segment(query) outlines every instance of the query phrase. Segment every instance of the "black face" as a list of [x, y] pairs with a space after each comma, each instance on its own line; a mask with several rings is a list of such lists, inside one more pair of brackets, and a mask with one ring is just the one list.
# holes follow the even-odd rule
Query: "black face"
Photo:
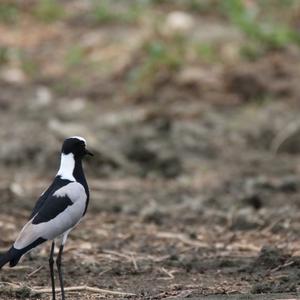
[[62, 148], [62, 153], [67, 154], [73, 153], [75, 158], [81, 158], [85, 156], [87, 154], [92, 155], [92, 153], [87, 150], [86, 147], [85, 143], [84, 141], [77, 138], [67, 138], [64, 142]]

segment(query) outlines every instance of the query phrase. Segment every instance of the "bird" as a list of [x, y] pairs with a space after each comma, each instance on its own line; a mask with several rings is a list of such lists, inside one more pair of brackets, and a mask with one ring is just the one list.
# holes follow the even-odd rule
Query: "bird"
[[51, 281], [52, 295], [52, 300], [56, 299], [55, 289], [54, 266], [54, 257], [55, 243], [57, 239], [60, 243], [59, 249], [56, 260], [57, 269], [61, 292], [61, 299], [65, 300], [64, 287], [62, 269], [62, 256], [64, 247], [69, 233], [81, 220], [87, 211], [90, 196], [87, 181], [83, 170], [82, 161], [86, 155], [94, 156], [87, 148], [87, 144], [85, 139], [79, 136], [73, 136], [65, 139], [62, 145], [59, 169], [53, 181], [47, 189], [41, 194], [34, 207], [28, 221], [21, 230], [17, 238], [9, 250], [0, 257], [0, 269], [8, 262], [10, 267], [16, 266], [22, 256], [41, 244], [47, 241], [52, 241], [49, 259], [49, 265]]

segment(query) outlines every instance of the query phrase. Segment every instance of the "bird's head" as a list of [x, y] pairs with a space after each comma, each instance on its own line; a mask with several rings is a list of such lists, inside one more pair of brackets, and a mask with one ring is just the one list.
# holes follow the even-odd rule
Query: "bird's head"
[[77, 136], [73, 136], [68, 138], [63, 142], [62, 149], [62, 153], [66, 155], [67, 155], [71, 153], [73, 154], [75, 158], [82, 158], [86, 155], [90, 155], [93, 156], [93, 154], [85, 147], [87, 146], [86, 141], [84, 138]]

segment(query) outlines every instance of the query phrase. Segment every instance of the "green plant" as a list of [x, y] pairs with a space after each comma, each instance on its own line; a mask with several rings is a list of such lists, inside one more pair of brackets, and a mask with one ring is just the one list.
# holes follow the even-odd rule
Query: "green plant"
[[84, 50], [82, 47], [78, 46], [73, 46], [73, 47], [69, 49], [66, 55], [65, 60], [67, 66], [70, 67], [78, 65], [83, 61], [84, 57]]
[[[185, 7], [194, 12], [203, 13], [215, 13], [216, 7], [216, 1], [214, 0], [183, 0], [185, 1], [181, 1], [181, 2]], [[179, 0], [178, 2], [180, 2]]]
[[8, 53], [9, 51], [7, 47], [0, 47], [0, 65], [5, 64], [8, 60]]
[[240, 49], [240, 53], [241, 57], [249, 61], [254, 61], [261, 57], [264, 53], [263, 49], [262, 49], [253, 43], [247, 43], [243, 45], [242, 45]]
[[37, 73], [38, 75], [39, 67], [37, 62], [33, 57], [33, 56], [20, 49], [16, 51], [17, 58], [19, 61], [22, 69], [28, 76], [32, 77], [36, 77]]
[[161, 40], [155, 40], [145, 44], [144, 48], [146, 52], [147, 60], [147, 64], [155, 68], [157, 66], [164, 66], [170, 69], [176, 69], [181, 63], [184, 49], [182, 47], [180, 39], [175, 39], [170, 41], [170, 45], [168, 42]]
[[130, 90], [133, 92], [146, 91], [153, 86], [156, 80], [161, 74], [168, 75], [172, 74], [181, 67], [185, 59], [186, 41], [184, 37], [178, 36], [170, 38], [170, 40], [162, 39], [158, 36], [157, 37], [146, 42], [141, 50], [141, 60], [129, 73]]
[[110, 23], [114, 22], [121, 23], [135, 23], [138, 19], [141, 14], [141, 9], [144, 3], [133, 2], [125, 6], [119, 5], [119, 6], [115, 4], [121, 4], [123, 3], [114, 2], [107, 0], [94, 0], [93, 3], [91, 14], [92, 19], [97, 23]]
[[218, 54], [215, 46], [214, 45], [206, 43], [203, 43], [195, 45], [195, 50], [198, 57], [206, 62], [211, 63], [209, 62], [214, 62], [218, 60]]
[[55, 21], [62, 18], [65, 14], [65, 12], [63, 6], [56, 0], [39, 0], [37, 3], [36, 7], [34, 9], [34, 15], [40, 20], [47, 23]]
[[5, 23], [12, 23], [17, 21], [19, 13], [19, 11], [16, 5], [14, 4], [6, 3], [4, 3], [0, 5], [0, 22]]
[[250, 38], [254, 40], [262, 43], [266, 48], [271, 49], [285, 47], [287, 44], [294, 43], [300, 44], [300, 35], [295, 31], [290, 28], [286, 25], [277, 23], [263, 21], [259, 19], [256, 10], [246, 7], [245, 2], [240, 0], [227, 0], [222, 2], [222, 6], [223, 10], [226, 14], [231, 22], [237, 26]]

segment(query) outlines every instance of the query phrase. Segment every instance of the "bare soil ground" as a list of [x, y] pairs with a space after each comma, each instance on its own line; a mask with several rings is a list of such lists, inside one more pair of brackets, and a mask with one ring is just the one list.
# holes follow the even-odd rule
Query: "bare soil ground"
[[[84, 285], [134, 294], [133, 299], [162, 299], [170, 297], [193, 297], [213, 294], [244, 294], [297, 292], [299, 279], [299, 175], [298, 158], [296, 154], [281, 153], [274, 155], [270, 149], [265, 133], [272, 135], [270, 122], [280, 122], [286, 113], [290, 116], [298, 113], [291, 106], [278, 102], [257, 107], [239, 106], [203, 108], [203, 112], [194, 112], [194, 118], [183, 116], [172, 118], [158, 115], [157, 120], [149, 122], [146, 112], [136, 119], [130, 119], [128, 127], [116, 125], [100, 144], [104, 148], [92, 146], [97, 155], [86, 163], [86, 168], [91, 190], [91, 202], [87, 216], [71, 235], [66, 247], [64, 259], [66, 287]], [[27, 137], [14, 154], [14, 148], [8, 151], [6, 166], [1, 174], [1, 250], [5, 250], [11, 243], [26, 220], [37, 196], [49, 182], [58, 164], [53, 153], [58, 154], [59, 139], [50, 147], [50, 139], [43, 139], [48, 134], [35, 125], [32, 129], [20, 128], [19, 138]], [[49, 299], [49, 295], [32, 293], [26, 287], [49, 287], [47, 260], [49, 244], [29, 255], [14, 269], [3, 269], [1, 273], [2, 299], [28, 298]], [[124, 298], [126, 296], [74, 291], [69, 294], [70, 299]], [[20, 113], [6, 109], [7, 126]], [[146, 108], [138, 106], [126, 107], [135, 117]], [[3, 138], [3, 149], [18, 139]], [[102, 113], [98, 114], [102, 122], [113, 112]], [[27, 157], [26, 163], [20, 163], [18, 156]], [[240, 122], [237, 130], [230, 129], [236, 122]], [[257, 110], [254, 123], [251, 110]], [[263, 115], [260, 123], [258, 114]]]
[[[0, 122], [0, 250], [4, 252], [11, 244], [26, 221], [38, 196], [48, 184], [57, 169], [60, 143], [67, 135], [84, 135], [96, 156], [86, 161], [85, 167], [91, 191], [91, 201], [86, 217], [70, 235], [63, 258], [66, 288], [87, 286], [111, 291], [75, 290], [67, 292], [68, 299], [154, 299], [189, 298], [232, 294], [237, 299], [259, 299], [257, 294], [275, 294], [269, 299], [291, 298], [298, 293], [300, 278], [300, 222], [299, 111], [299, 53], [293, 49], [268, 54], [254, 62], [241, 62], [216, 68], [203, 64], [195, 71], [195, 66], [187, 66], [172, 74], [166, 73], [131, 94], [125, 86], [128, 74], [139, 62], [142, 50], [131, 45], [145, 38], [143, 30], [134, 25], [113, 24], [97, 27], [88, 19], [80, 19], [75, 13], [79, 7], [70, 5], [70, 11], [74, 12], [66, 21], [42, 25], [25, 14], [19, 27], [0, 25], [2, 44], [11, 47], [25, 47], [26, 53], [36, 57], [41, 67], [38, 75], [29, 76], [12, 63], [1, 67]], [[6, 267], [0, 272], [0, 299], [49, 299], [49, 293], [36, 291], [49, 288], [48, 257], [50, 244], [45, 244], [28, 255], [17, 267], [11, 269]], [[113, 66], [101, 65], [103, 69], [88, 69], [84, 63], [70, 69], [63, 68], [59, 57], [74, 42], [87, 43], [85, 51], [112, 63], [117, 60]], [[201, 21], [218, 30], [222, 21], [203, 17]], [[230, 27], [225, 30], [230, 39], [241, 38]], [[29, 27], [31, 34], [25, 43], [20, 37]]]

